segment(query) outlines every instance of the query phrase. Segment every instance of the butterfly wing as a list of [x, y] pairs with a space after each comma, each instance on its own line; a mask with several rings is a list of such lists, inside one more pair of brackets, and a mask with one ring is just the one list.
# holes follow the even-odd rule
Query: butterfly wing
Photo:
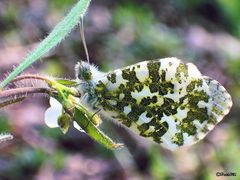
[[153, 139], [155, 142], [160, 143], [167, 148], [174, 149], [180, 146], [191, 145], [204, 137], [230, 110], [232, 103], [230, 95], [227, 92], [218, 82], [202, 75], [192, 63], [185, 64], [176, 58], [166, 58], [152, 61], [146, 61], [120, 69], [114, 71], [99, 79], [94, 78], [95, 90], [95, 94], [97, 98], [98, 106], [103, 109], [104, 114], [117, 120], [142, 136]]

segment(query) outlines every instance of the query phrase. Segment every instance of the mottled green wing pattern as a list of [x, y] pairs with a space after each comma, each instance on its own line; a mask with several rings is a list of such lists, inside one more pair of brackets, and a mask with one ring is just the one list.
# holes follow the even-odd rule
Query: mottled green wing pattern
[[206, 123], [206, 124], [202, 129], [201, 133], [198, 135], [199, 139], [200, 139], [205, 136], [206, 132], [212, 130], [216, 124], [222, 120], [224, 116], [228, 114], [232, 106], [232, 101], [231, 97], [226, 90], [220, 83], [215, 80], [211, 79], [210, 77], [204, 76], [203, 77], [204, 81], [206, 82], [209, 87], [210, 92], [210, 96], [209, 103], [210, 103], [209, 108], [210, 113], [209, 118], [209, 123]]
[[152, 61], [146, 61], [120, 69], [111, 72], [101, 78], [94, 78], [93, 80], [95, 91], [95, 96], [97, 97], [98, 107], [102, 108], [105, 115], [115, 119], [144, 137], [150, 138], [156, 142], [161, 144], [167, 148], [171, 149], [175, 149], [180, 146], [190, 145], [202, 138], [228, 113], [232, 103], [230, 95], [227, 92], [218, 82], [202, 75], [192, 63], [185, 64], [176, 58], [166, 58]]

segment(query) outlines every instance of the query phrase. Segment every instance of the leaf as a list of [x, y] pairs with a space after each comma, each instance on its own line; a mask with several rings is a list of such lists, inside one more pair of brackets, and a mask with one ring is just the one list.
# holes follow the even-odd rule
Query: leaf
[[55, 81], [60, 84], [62, 85], [69, 86], [75, 86], [79, 83], [73, 80], [65, 79], [56, 79]]

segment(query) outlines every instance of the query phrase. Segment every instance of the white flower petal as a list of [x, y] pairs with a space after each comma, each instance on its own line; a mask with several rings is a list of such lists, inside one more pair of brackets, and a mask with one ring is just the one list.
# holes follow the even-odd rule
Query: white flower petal
[[84, 133], [86, 132], [79, 126], [77, 122], [73, 121], [73, 126], [78, 130], [81, 132], [85, 132]]
[[62, 113], [62, 105], [55, 99], [51, 97], [50, 98], [50, 104], [51, 106], [46, 110], [44, 119], [47, 126], [51, 127], [49, 128], [54, 128], [59, 127], [58, 122], [58, 118]]
[[60, 102], [55, 99], [56, 98], [50, 97], [50, 106], [61, 108], [62, 108], [62, 104], [60, 103], [58, 103]]

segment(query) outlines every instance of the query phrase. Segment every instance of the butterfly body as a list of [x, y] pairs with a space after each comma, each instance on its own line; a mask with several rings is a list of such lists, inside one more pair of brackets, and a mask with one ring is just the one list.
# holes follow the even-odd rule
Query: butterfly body
[[224, 88], [216, 81], [206, 76], [202, 76], [197, 67], [190, 63], [185, 64], [180, 60], [176, 58], [166, 58], [157, 60], [145, 61], [120, 69], [107, 73], [101, 73], [93, 66], [86, 63], [82, 62], [76, 66], [77, 72], [77, 78], [83, 83], [79, 88], [81, 94], [86, 94], [88, 105], [94, 107], [101, 109], [104, 115], [117, 120], [124, 125], [128, 127], [143, 137], [149, 138], [158, 143], [170, 149], [175, 149], [181, 146], [193, 144], [204, 137], [229, 111], [232, 104], [231, 97]]

